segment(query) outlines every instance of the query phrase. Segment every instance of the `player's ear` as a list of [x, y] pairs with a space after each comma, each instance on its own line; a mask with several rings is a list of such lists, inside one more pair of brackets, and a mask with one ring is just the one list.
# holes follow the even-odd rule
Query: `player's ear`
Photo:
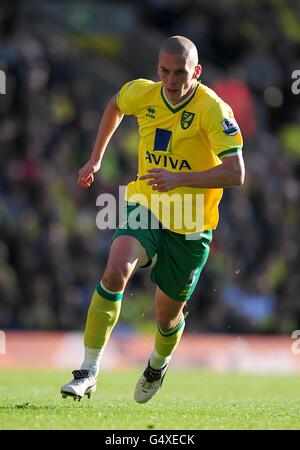
[[195, 69], [194, 73], [193, 78], [198, 79], [200, 76], [202, 72], [202, 67], [199, 63], [195, 68]]
[[158, 77], [160, 77], [159, 68], [159, 62], [157, 65], [157, 73]]

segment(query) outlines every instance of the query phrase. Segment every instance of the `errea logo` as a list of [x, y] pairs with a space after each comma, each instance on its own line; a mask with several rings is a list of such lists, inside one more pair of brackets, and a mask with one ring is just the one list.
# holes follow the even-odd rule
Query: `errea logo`
[[148, 117], [154, 119], [155, 119], [155, 116], [156, 112], [155, 108], [151, 106], [151, 107], [148, 108], [146, 113], [146, 117]]

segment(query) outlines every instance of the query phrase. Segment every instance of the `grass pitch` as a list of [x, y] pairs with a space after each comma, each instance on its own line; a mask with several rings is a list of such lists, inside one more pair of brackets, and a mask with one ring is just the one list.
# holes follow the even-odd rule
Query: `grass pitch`
[[143, 405], [136, 404], [133, 399], [133, 391], [140, 372], [134, 371], [124, 371], [102, 372], [97, 391], [89, 401], [86, 396], [81, 402], [74, 402], [72, 398], [62, 399], [59, 392], [60, 386], [71, 379], [70, 373], [64, 372], [30, 371], [4, 371], [0, 373], [0, 429], [30, 430], [43, 429], [60, 429], [151, 430], [254, 429], [300, 429], [300, 378], [295, 376], [263, 376], [228, 374], [213, 374], [189, 370], [177, 372], [171, 368], [167, 375], [162, 389], [158, 395], [147, 404]]

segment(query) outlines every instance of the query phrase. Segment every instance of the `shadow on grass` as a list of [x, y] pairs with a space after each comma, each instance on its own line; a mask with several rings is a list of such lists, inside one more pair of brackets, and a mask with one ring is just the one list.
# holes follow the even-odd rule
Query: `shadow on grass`
[[[43, 410], [47, 410], [64, 409], [70, 407], [70, 405], [55, 404], [39, 405], [28, 402], [23, 402], [25, 403], [20, 403], [9, 405], [0, 405], [0, 411], [7, 410], [25, 410], [32, 411]], [[74, 409], [75, 404], [71, 404], [71, 405]]]

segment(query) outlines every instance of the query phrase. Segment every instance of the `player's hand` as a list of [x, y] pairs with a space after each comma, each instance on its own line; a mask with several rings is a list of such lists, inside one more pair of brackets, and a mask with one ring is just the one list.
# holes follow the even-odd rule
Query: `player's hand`
[[94, 176], [93, 174], [97, 172], [100, 168], [101, 164], [100, 162], [96, 163], [90, 160], [80, 169], [77, 181], [77, 185], [83, 188], [88, 188], [92, 184], [94, 180]]
[[165, 169], [154, 168], [148, 170], [148, 174], [139, 177], [140, 180], [150, 180], [147, 184], [151, 185], [153, 190], [157, 190], [159, 192], [165, 192], [175, 188], [179, 185], [178, 173], [165, 170]]

